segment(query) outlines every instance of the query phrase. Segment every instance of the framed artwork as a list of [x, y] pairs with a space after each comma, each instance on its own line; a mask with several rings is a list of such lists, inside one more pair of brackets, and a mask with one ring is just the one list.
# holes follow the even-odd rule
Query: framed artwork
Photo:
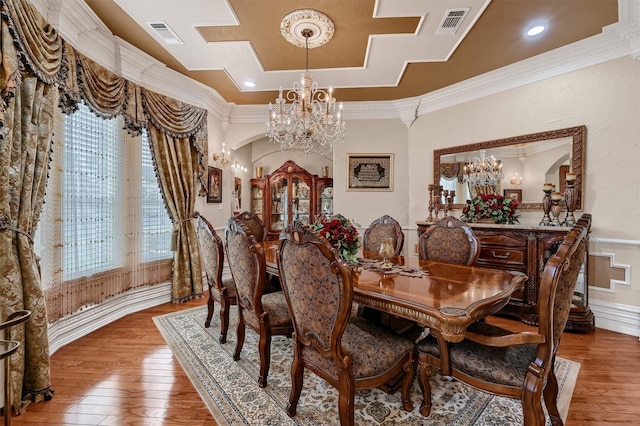
[[221, 186], [222, 170], [214, 167], [208, 166], [208, 184], [207, 199], [207, 203], [222, 203], [222, 188]]
[[351, 153], [347, 155], [347, 191], [393, 191], [393, 153], [377, 154], [359, 154]]
[[513, 199], [519, 202], [522, 202], [522, 190], [520, 189], [504, 189], [504, 197]]

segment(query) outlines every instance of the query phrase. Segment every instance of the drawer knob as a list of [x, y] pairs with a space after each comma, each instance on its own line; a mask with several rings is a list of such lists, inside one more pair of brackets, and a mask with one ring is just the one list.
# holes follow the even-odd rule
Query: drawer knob
[[510, 255], [510, 252], [506, 252], [506, 254], [504, 255], [499, 255], [494, 252], [496, 251], [492, 251], [492, 256], [495, 258], [504, 259], [508, 259]]

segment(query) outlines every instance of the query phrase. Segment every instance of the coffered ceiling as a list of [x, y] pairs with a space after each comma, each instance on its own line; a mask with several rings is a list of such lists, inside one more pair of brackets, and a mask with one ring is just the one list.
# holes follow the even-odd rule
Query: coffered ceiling
[[[333, 21], [335, 32], [328, 44], [309, 50], [309, 67], [321, 87], [333, 86], [335, 97], [340, 101], [366, 101], [402, 99], [422, 95], [601, 33], [604, 27], [618, 21], [618, 0], [280, 0], [84, 0], [112, 33], [177, 71], [213, 88], [227, 101], [238, 104], [264, 104], [274, 100], [280, 87], [288, 89], [305, 68], [305, 50], [286, 41], [279, 30], [283, 16], [297, 9], [313, 9], [323, 12]], [[455, 31], [444, 31], [441, 25], [445, 16], [458, 14], [461, 9], [465, 14]], [[534, 23], [546, 24], [548, 30], [536, 37], [524, 37], [525, 28]], [[171, 31], [183, 43], [170, 45], [162, 36], [171, 36]], [[167, 30], [155, 31], [150, 23], [165, 25]], [[255, 88], [246, 88], [245, 81], [255, 82]]]

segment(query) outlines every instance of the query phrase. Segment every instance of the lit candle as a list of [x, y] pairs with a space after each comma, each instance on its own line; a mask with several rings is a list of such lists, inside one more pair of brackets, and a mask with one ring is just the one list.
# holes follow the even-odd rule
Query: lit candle
[[566, 173], [566, 174], [565, 178], [567, 182], [572, 182], [576, 180], [577, 178], [576, 174], [574, 173]]
[[554, 185], [550, 183], [545, 183], [543, 186], [543, 190], [546, 191], [551, 191], [553, 190], [555, 185]]
[[564, 198], [563, 194], [560, 192], [553, 192], [551, 196], [551, 199], [557, 201], [562, 201]]

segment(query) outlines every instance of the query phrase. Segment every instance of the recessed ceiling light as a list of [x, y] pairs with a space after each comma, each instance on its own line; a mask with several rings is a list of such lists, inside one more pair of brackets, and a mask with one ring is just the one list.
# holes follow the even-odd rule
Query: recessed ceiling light
[[248, 88], [253, 88], [257, 86], [257, 83], [254, 81], [249, 81], [249, 80], [244, 82], [244, 86]]
[[526, 33], [527, 36], [533, 36], [538, 35], [543, 32], [546, 28], [546, 26], [544, 25], [535, 25], [527, 30]]

